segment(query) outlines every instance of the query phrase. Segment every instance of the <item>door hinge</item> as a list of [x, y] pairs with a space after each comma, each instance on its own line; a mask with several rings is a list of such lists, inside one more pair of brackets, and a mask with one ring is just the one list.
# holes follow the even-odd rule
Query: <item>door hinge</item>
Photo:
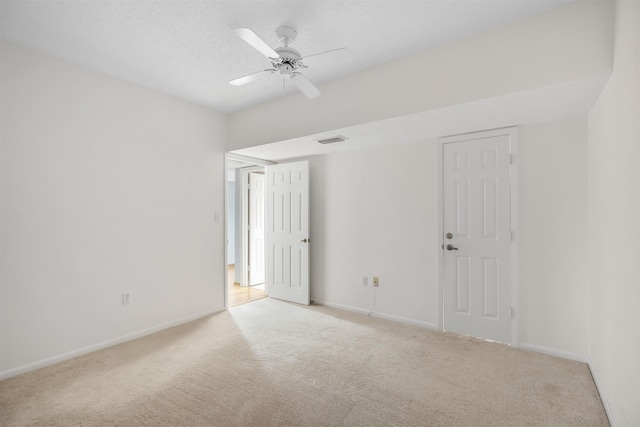
[[509, 317], [512, 319], [516, 318], [515, 317], [515, 309], [512, 307], [510, 307], [509, 310]]
[[509, 165], [513, 164], [513, 154], [509, 153], [508, 156], [508, 161]]
[[513, 231], [509, 231], [509, 240], [512, 241], [514, 240], [514, 233]]

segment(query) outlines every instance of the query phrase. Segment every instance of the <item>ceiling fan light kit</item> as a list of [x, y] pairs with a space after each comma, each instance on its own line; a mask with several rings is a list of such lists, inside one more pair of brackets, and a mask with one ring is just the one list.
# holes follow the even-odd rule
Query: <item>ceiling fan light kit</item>
[[309, 67], [304, 62], [308, 57], [312, 63], [331, 62], [349, 60], [352, 56], [352, 52], [346, 48], [342, 48], [307, 56], [303, 58], [297, 50], [288, 45], [296, 39], [297, 32], [294, 28], [287, 26], [281, 26], [276, 29], [276, 35], [283, 46], [273, 49], [249, 28], [234, 28], [234, 33], [269, 59], [273, 68], [256, 72], [230, 81], [230, 85], [241, 86], [278, 72], [282, 77], [289, 79], [308, 99], [316, 98], [321, 94], [320, 90], [299, 71]]

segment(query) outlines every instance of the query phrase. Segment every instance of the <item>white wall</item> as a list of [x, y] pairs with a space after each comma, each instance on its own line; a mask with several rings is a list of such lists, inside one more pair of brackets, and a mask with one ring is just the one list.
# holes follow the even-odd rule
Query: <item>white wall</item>
[[587, 231], [587, 121], [585, 117], [550, 123], [519, 126], [518, 170], [519, 190], [518, 216], [519, 220], [519, 278], [520, 284], [518, 317], [520, 333], [519, 339], [523, 347], [534, 346], [543, 351], [585, 360], [588, 350], [588, 312]]
[[[312, 259], [312, 300], [357, 311], [369, 311], [373, 301], [373, 288], [361, 286], [362, 276], [379, 276], [381, 281], [376, 297], [375, 315], [433, 327], [437, 325], [438, 292], [437, 185], [437, 146], [435, 140], [358, 151], [311, 157]], [[519, 205], [520, 241], [519, 274], [519, 340], [525, 346], [579, 359], [586, 359], [588, 326], [585, 265], [586, 253], [586, 175], [586, 117], [550, 123], [520, 126], [519, 131]], [[567, 252], [566, 241], [576, 245]]]
[[[437, 176], [436, 163], [437, 147], [434, 141], [428, 141], [310, 158], [311, 200], [311, 296], [313, 300], [362, 311], [371, 309], [373, 302], [372, 276], [380, 276], [380, 286], [377, 290], [375, 313], [429, 326], [437, 326], [437, 199], [435, 195]], [[369, 275], [370, 286], [363, 287], [361, 278]]]
[[591, 321], [590, 340], [590, 352], [592, 371], [607, 405], [613, 424], [617, 426], [640, 426], [640, 199], [640, 4], [636, 1], [618, 1], [616, 5], [615, 24], [614, 69], [610, 81], [589, 115], [589, 207], [589, 276]]
[[[213, 220], [216, 213], [223, 218], [223, 161], [226, 116], [3, 41], [1, 72], [2, 107], [1, 154], [2, 179], [1, 236], [1, 375], [5, 377], [114, 342], [225, 308], [222, 281], [224, 224]], [[121, 293], [130, 291], [133, 303], [122, 306]]]

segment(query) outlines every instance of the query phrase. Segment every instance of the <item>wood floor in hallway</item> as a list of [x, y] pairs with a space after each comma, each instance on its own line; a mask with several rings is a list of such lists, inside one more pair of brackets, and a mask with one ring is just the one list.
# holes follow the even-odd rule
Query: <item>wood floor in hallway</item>
[[241, 286], [235, 283], [235, 265], [228, 265], [228, 303], [229, 307], [232, 307], [252, 301], [258, 300], [267, 296], [265, 290], [264, 284], [255, 286]]

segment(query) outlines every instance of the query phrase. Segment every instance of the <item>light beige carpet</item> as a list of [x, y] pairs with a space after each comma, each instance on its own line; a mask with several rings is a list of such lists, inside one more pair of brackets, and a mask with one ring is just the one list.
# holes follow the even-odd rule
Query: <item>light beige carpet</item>
[[319, 306], [303, 307], [266, 298], [181, 326], [0, 382], [0, 425], [90, 425], [307, 426], [608, 426], [606, 417], [587, 365], [492, 343], [390, 322]]

